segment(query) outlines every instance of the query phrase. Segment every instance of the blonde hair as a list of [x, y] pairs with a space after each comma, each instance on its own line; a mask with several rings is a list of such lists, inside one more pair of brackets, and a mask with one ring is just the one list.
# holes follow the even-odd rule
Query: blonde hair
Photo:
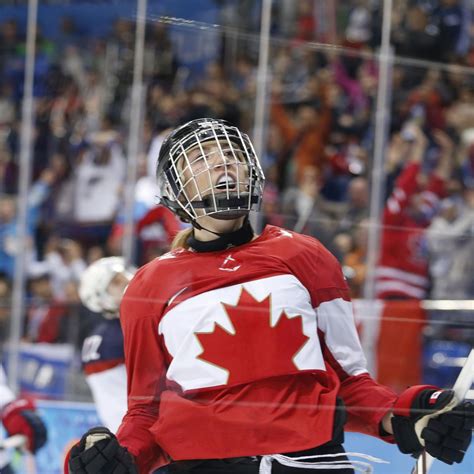
[[187, 249], [190, 247], [189, 246], [187, 242], [188, 239], [191, 235], [193, 231], [193, 227], [189, 227], [177, 233], [172, 242], [171, 246], [171, 250], [177, 249], [178, 248], [182, 248]]

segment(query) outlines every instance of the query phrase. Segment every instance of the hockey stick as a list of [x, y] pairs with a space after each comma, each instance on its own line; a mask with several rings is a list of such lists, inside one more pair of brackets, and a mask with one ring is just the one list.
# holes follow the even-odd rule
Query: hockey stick
[[26, 474], [37, 474], [36, 463], [34, 455], [28, 451], [26, 447], [28, 440], [26, 436], [22, 435], [14, 435], [4, 439], [0, 440], [0, 451], [4, 450], [15, 449], [21, 450], [22, 454], [25, 458], [24, 468], [26, 469]]
[[0, 440], [0, 450], [13, 449], [21, 449], [26, 447], [27, 441], [27, 437], [23, 435], [14, 435], [2, 440]]
[[[474, 349], [471, 349], [471, 351], [467, 358], [465, 363], [453, 387], [454, 392], [457, 400], [462, 401], [466, 396], [474, 381]], [[417, 462], [411, 474], [428, 474], [434, 460], [435, 459], [424, 450], [417, 460]]]

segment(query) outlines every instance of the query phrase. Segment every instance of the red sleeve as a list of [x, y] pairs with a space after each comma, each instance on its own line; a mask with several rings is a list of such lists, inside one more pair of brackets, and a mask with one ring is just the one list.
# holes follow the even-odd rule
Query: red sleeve
[[387, 200], [384, 211], [384, 223], [395, 224], [402, 215], [402, 212], [409, 202], [410, 198], [418, 190], [417, 178], [420, 168], [419, 163], [411, 163], [406, 166], [396, 181], [394, 190]]
[[159, 340], [157, 316], [159, 309], [155, 298], [148, 296], [150, 292], [146, 280], [146, 267], [142, 267], [128, 287], [121, 304], [121, 322], [124, 338], [125, 365], [127, 370], [128, 396], [128, 409], [117, 434], [120, 444], [126, 447], [136, 460], [140, 473], [147, 473], [169, 462], [167, 456], [155, 442], [149, 429], [158, 419], [159, 403], [165, 371], [165, 361]]
[[[379, 428], [380, 424], [383, 418], [386, 414], [393, 406], [398, 396], [387, 387], [379, 384], [375, 381], [367, 373], [355, 376], [349, 376], [341, 382], [340, 395], [346, 405], [348, 413], [348, 421], [345, 428], [348, 431], [353, 431], [362, 433], [381, 438]], [[384, 437], [383, 440], [389, 442], [394, 442], [393, 437]]]
[[149, 210], [137, 223], [137, 232], [139, 232], [144, 228], [160, 220], [160, 219], [162, 212], [162, 206], [158, 206]]
[[435, 174], [433, 174], [429, 182], [427, 187], [427, 191], [430, 192], [434, 193], [437, 197], [442, 198], [446, 195], [446, 185], [445, 180]]
[[161, 205], [151, 209], [138, 221], [137, 226], [137, 232], [139, 233], [146, 227], [155, 223], [161, 223], [165, 230], [167, 237], [169, 245], [180, 229], [180, 224], [178, 220], [174, 214], [168, 209]]
[[180, 224], [178, 220], [174, 214], [168, 209], [164, 207], [163, 220], [163, 224], [165, 228], [168, 239], [168, 243], [172, 244], [171, 243], [176, 235], [180, 230]]
[[[320, 244], [318, 254], [307, 260], [313, 262], [313, 279], [307, 286], [310, 292], [317, 316], [319, 337], [325, 361], [334, 371], [340, 382], [340, 387], [338, 395], [342, 398], [346, 406], [348, 417], [347, 430], [356, 431], [374, 436], [379, 437], [379, 423], [395, 402], [397, 395], [387, 387], [379, 384], [371, 378], [366, 369], [366, 360], [361, 347], [354, 320], [348, 287], [339, 264], [334, 256]], [[387, 441], [391, 439], [382, 438]]]

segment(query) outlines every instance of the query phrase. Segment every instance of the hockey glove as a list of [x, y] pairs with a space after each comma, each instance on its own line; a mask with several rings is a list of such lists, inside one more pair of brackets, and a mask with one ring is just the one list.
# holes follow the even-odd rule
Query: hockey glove
[[138, 470], [135, 464], [132, 456], [127, 450], [119, 444], [117, 439], [114, 434], [104, 427], [97, 427], [91, 429], [83, 435], [79, 443], [72, 447], [68, 456], [66, 472], [70, 474], [138, 474]]
[[432, 456], [448, 464], [460, 463], [471, 441], [474, 424], [474, 405], [466, 401], [459, 403], [452, 390], [443, 390], [433, 386], [412, 386], [401, 394], [395, 403], [392, 424], [395, 440], [401, 452], [418, 456], [424, 448]]
[[47, 442], [47, 433], [45, 425], [37, 413], [34, 405], [32, 401], [24, 399], [19, 399], [8, 404], [4, 409], [2, 413], [2, 422], [9, 436], [20, 434], [26, 436], [27, 440], [27, 449], [33, 453], [40, 449]]

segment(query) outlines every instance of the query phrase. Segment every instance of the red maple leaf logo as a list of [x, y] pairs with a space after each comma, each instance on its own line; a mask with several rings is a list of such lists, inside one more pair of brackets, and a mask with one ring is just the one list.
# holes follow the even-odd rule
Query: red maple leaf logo
[[294, 362], [294, 358], [310, 337], [303, 334], [303, 324], [301, 316], [297, 316], [290, 319], [284, 311], [280, 314], [277, 324], [272, 328], [271, 324], [270, 295], [260, 302], [253, 298], [244, 288], [236, 306], [222, 303], [234, 327], [234, 334], [230, 333], [216, 323], [212, 333], [195, 333], [204, 350], [198, 358], [228, 371], [227, 384], [234, 384], [266, 377], [291, 373], [298, 369]]

